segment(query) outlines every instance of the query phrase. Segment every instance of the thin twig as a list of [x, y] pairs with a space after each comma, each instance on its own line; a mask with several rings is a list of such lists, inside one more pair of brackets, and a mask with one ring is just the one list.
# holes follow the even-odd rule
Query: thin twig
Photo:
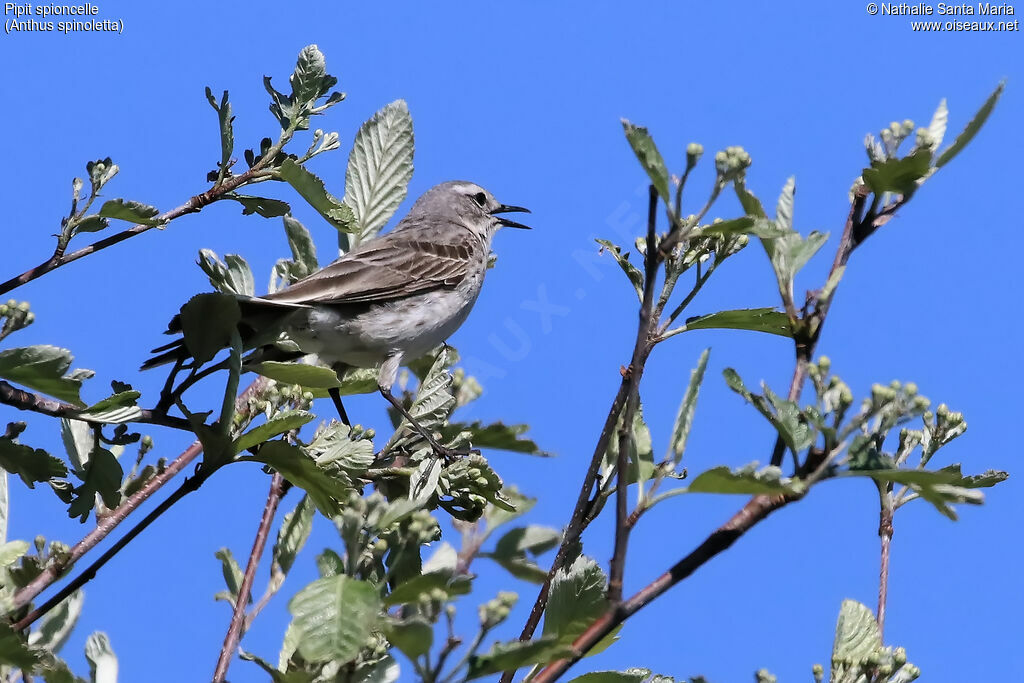
[[892, 503], [892, 493], [888, 489], [892, 483], [878, 485], [881, 503], [880, 510], [880, 522], [879, 526], [880, 548], [879, 592], [877, 614], [877, 622], [880, 635], [884, 634], [884, 630], [887, 602], [889, 572], [890, 550], [894, 529], [893, 525], [894, 509]]
[[245, 609], [249, 601], [256, 572], [264, 550], [277, 509], [287, 489], [285, 479], [276, 472], [272, 475], [270, 489], [250, 555], [235, 602], [229, 626], [217, 663], [213, 679], [214, 683], [222, 683], [241, 639], [245, 617]]
[[673, 586], [688, 577], [714, 557], [728, 548], [746, 532], [773, 512], [796, 500], [799, 496], [774, 496], [760, 495], [753, 498], [727, 522], [707, 537], [703, 543], [644, 588], [622, 603], [612, 608], [592, 623], [572, 644], [573, 653], [571, 657], [552, 662], [531, 679], [533, 683], [550, 683], [558, 678], [616, 627]]
[[610, 566], [608, 598], [614, 604], [621, 600], [624, 582], [625, 563], [631, 527], [627, 524], [628, 512], [628, 461], [629, 443], [633, 434], [633, 419], [639, 404], [639, 385], [647, 358], [653, 346], [652, 332], [656, 324], [652, 316], [658, 270], [660, 263], [655, 243], [658, 195], [653, 185], [649, 189], [649, 206], [647, 232], [648, 246], [645, 261], [645, 283], [642, 303], [639, 315], [638, 332], [630, 365], [628, 369], [629, 379], [626, 404], [619, 429], [616, 480], [616, 519], [614, 549]]

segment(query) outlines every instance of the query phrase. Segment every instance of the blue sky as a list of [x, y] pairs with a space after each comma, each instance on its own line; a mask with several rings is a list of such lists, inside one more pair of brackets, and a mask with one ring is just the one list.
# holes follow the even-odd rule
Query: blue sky
[[[107, 192], [168, 208], [199, 192], [219, 153], [215, 118], [202, 89], [231, 90], [239, 150], [276, 131], [260, 78], [268, 73], [283, 87], [302, 46], [317, 42], [348, 97], [318, 124], [341, 135], [344, 149], [312, 163], [334, 194], [342, 194], [346, 154], [358, 124], [392, 99], [406, 98], [415, 121], [416, 155], [410, 198], [444, 179], [476, 180], [504, 202], [532, 207], [534, 232], [498, 235], [499, 260], [470, 319], [452, 340], [487, 388], [470, 417], [531, 423], [533, 435], [556, 459], [494, 454], [492, 462], [507, 481], [542, 499], [528, 521], [557, 526], [567, 519], [582, 472], [630, 352], [635, 318], [634, 294], [610, 259], [593, 272], [574, 257], [597, 250], [592, 238], [640, 230], [646, 182], [621, 134], [620, 116], [647, 126], [678, 170], [686, 143], [698, 140], [709, 152], [740, 143], [754, 157], [747, 184], [770, 205], [789, 175], [797, 177], [796, 227], [833, 232], [833, 240], [802, 274], [797, 291], [821, 285], [847, 210], [847, 191], [865, 163], [862, 137], [904, 117], [926, 124], [940, 99], [948, 97], [952, 137], [1002, 78], [1009, 79], [1006, 94], [977, 140], [852, 258], [819, 348], [860, 396], [876, 381], [914, 380], [926, 395], [965, 413], [971, 429], [940, 455], [972, 472], [993, 467], [1018, 472], [1016, 388], [1019, 384], [1018, 213], [1022, 64], [1021, 33], [913, 33], [906, 17], [869, 16], [862, 3], [481, 3], [316, 3], [293, 10], [279, 3], [138, 3], [100, 2], [98, 18], [123, 19], [123, 35], [18, 34], [0, 38], [4, 76], [3, 279], [45, 260], [67, 205], [71, 181], [90, 159], [111, 156], [122, 170]], [[701, 674], [716, 682], [747, 680], [762, 666], [788, 681], [809, 680], [812, 663], [827, 663], [838, 604], [848, 596], [873, 606], [877, 587], [877, 503], [869, 483], [829, 483], [760, 526], [729, 551], [631, 620], [617, 645], [573, 671], [642, 666], [679, 677]], [[81, 644], [92, 629], [109, 633], [126, 681], [203, 680], [212, 672], [230, 612], [211, 598], [222, 584], [214, 551], [224, 545], [246, 558], [266, 493], [267, 478], [254, 467], [235, 465], [159, 521], [88, 585], [84, 617], [64, 654], [82, 672]], [[32, 303], [38, 322], [9, 343], [52, 343], [72, 348], [78, 365], [99, 371], [84, 395], [97, 401], [112, 378], [132, 382], [152, 404], [161, 378], [136, 371], [180, 302], [209, 286], [194, 260], [198, 248], [243, 254], [264, 286], [272, 265], [287, 249], [279, 221], [241, 216], [236, 205], [217, 205], [63, 269], [15, 292]], [[897, 517], [886, 641], [905, 647], [928, 681], [1017, 680], [1024, 677], [1018, 616], [1023, 606], [1016, 535], [1024, 508], [1015, 477], [954, 524], [919, 505], [905, 507]], [[792, 351], [785, 339], [740, 332], [694, 332], [658, 347], [641, 390], [657, 449], [664, 447], [689, 371], [703, 347], [713, 349], [687, 457], [690, 471], [768, 459], [770, 428], [720, 380], [724, 366], [781, 390], [788, 382]], [[738, 496], [677, 498], [648, 515], [633, 537], [626, 593], [641, 587], [689, 550], [744, 502]], [[762, 250], [754, 246], [728, 263], [691, 308], [693, 313], [776, 304], [771, 271]], [[11, 537], [76, 540], [88, 529], [69, 519], [49, 492], [12, 484]], [[273, 660], [286, 622], [285, 599], [315, 575], [312, 557], [336, 539], [322, 518], [286, 586], [242, 644]], [[28, 417], [27, 443], [61, 452], [55, 423]], [[322, 256], [333, 248], [333, 229], [296, 201], [296, 213], [314, 233]], [[383, 427], [386, 413], [379, 397], [365, 397], [348, 408], [358, 422]], [[483, 601], [513, 581], [481, 560], [476, 600]], [[610, 527], [596, 524], [585, 549], [604, 564], [610, 556]], [[159, 456], [173, 457], [187, 445], [187, 436], [154, 431]], [[254, 665], [235, 661], [231, 681], [263, 680]], [[707, 187], [714, 175], [707, 158], [690, 187]], [[740, 214], [732, 199], [719, 203], [717, 216]], [[523, 606], [532, 602], [536, 588], [520, 584]], [[504, 636], [519, 631], [523, 609], [515, 613]], [[537, 301], [558, 309], [540, 316]], [[461, 607], [469, 623], [476, 604]]]

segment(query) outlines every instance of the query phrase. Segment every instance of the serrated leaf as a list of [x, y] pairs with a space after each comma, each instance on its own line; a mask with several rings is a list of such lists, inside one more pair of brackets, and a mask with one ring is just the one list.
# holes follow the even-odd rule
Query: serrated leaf
[[27, 553], [30, 547], [27, 541], [16, 540], [0, 544], [0, 568], [10, 566]]
[[101, 217], [127, 221], [134, 224], [152, 226], [160, 225], [166, 221], [158, 219], [159, 210], [155, 207], [131, 200], [119, 199], [105, 201], [97, 215]]
[[455, 596], [469, 594], [471, 587], [470, 578], [465, 576], [452, 576], [451, 571], [436, 571], [415, 576], [399, 584], [383, 600], [384, 606], [390, 606], [414, 603], [426, 598], [434, 591], [438, 589], [442, 590], [450, 596]]
[[561, 538], [561, 533], [556, 529], [539, 525], [531, 525], [524, 527], [516, 527], [505, 533], [497, 543], [491, 556], [495, 558], [508, 558], [527, 554], [538, 555], [557, 546]]
[[526, 642], [517, 640], [503, 643], [495, 643], [487, 653], [470, 657], [466, 680], [470, 680], [492, 674], [538, 664], [545, 664], [560, 658], [571, 656], [571, 648], [552, 638], [543, 638]]
[[551, 453], [541, 450], [533, 440], [520, 437], [529, 430], [528, 425], [520, 424], [507, 425], [501, 422], [484, 424], [480, 421], [475, 421], [471, 423], [450, 422], [440, 429], [445, 441], [451, 440], [461, 433], [469, 433], [468, 441], [476, 448], [486, 448], [546, 457], [551, 457]]
[[678, 466], [681, 461], [692, 425], [700, 388], [706, 370], [710, 348], [703, 350], [696, 367], [691, 371], [689, 384], [679, 407], [673, 428], [669, 446], [671, 450], [673, 465]]
[[600, 239], [595, 240], [602, 247], [601, 251], [607, 251], [613, 256], [620, 267], [632, 284], [640, 301], [643, 299], [644, 275], [636, 266], [629, 261], [629, 252], [623, 252], [621, 247], [608, 240]]
[[535, 506], [537, 499], [523, 494], [513, 487], [509, 486], [503, 488], [503, 493], [515, 509], [511, 511], [495, 506], [488, 506], [484, 513], [484, 519], [487, 524], [487, 532], [490, 533], [499, 527], [525, 514]]
[[737, 179], [733, 184], [738, 199], [745, 213], [749, 216], [763, 218], [767, 216], [761, 203], [755, 195], [746, 188], [745, 184], [741, 179]]
[[497, 563], [514, 577], [537, 585], [543, 584], [547, 577], [548, 572], [533, 561], [524, 556], [516, 557], [497, 557], [487, 553], [482, 553], [479, 555], [493, 560]]
[[291, 209], [290, 205], [284, 201], [269, 198], [229, 193], [224, 197], [239, 202], [243, 208], [242, 215], [250, 215], [255, 214], [267, 218], [279, 217], [287, 215]]
[[40, 647], [55, 653], [59, 652], [68, 639], [80, 616], [84, 599], [83, 592], [79, 589], [66, 598], [55, 608], [44, 615], [39, 624], [38, 629], [29, 634], [29, 644], [35, 647]]
[[289, 572], [298, 554], [304, 546], [311, 532], [315, 508], [310, 497], [306, 494], [300, 500], [294, 509], [285, 515], [272, 551], [272, 562], [284, 575]]
[[212, 360], [220, 350], [229, 346], [232, 335], [241, 319], [241, 312], [237, 301], [234, 296], [217, 293], [203, 293], [193, 297], [181, 308], [180, 317], [184, 342], [187, 349], [197, 362], [204, 363]]
[[953, 144], [939, 155], [935, 162], [936, 168], [942, 167], [963, 150], [980, 130], [993, 110], [1004, 89], [1005, 83], [1001, 82], [996, 88], [965, 128], [957, 137]]
[[84, 408], [80, 395], [82, 381], [73, 374], [65, 376], [73, 359], [71, 352], [65, 349], [49, 345], [31, 346], [0, 350], [0, 378], [8, 380], [73, 404]]
[[865, 184], [876, 194], [888, 192], [904, 195], [911, 195], [916, 189], [921, 179], [927, 177], [931, 168], [932, 152], [930, 148], [920, 148], [907, 156], [902, 158], [890, 158], [882, 160], [873, 160], [870, 167], [863, 170], [861, 176]]
[[628, 141], [634, 152], [658, 193], [666, 204], [670, 205], [671, 200], [669, 188], [669, 173], [663, 158], [648, 131], [645, 127], [637, 126], [622, 118], [622, 124]]
[[109, 220], [97, 214], [95, 215], [86, 216], [74, 223], [74, 230], [75, 234], [97, 232], [102, 230], [109, 226]]
[[17, 474], [29, 488], [34, 488], [34, 483], [50, 481], [50, 479], [63, 477], [67, 475], [67, 468], [61, 460], [40, 449], [34, 449], [26, 445], [16, 443], [8, 438], [0, 437], [0, 468], [12, 474]]
[[315, 419], [315, 415], [303, 410], [288, 410], [276, 414], [263, 424], [256, 427], [237, 438], [232, 445], [233, 453], [237, 454], [286, 432], [300, 427]]
[[[647, 669], [632, 668], [622, 672], [616, 671], [600, 671], [588, 673], [573, 679], [568, 683], [642, 683], [651, 675], [651, 671]], [[659, 680], [666, 681], [665, 677], [659, 677]]]
[[310, 233], [301, 222], [291, 216], [283, 216], [283, 223], [292, 257], [293, 262], [299, 266], [300, 277], [304, 277], [317, 271], [319, 268], [315, 244]]
[[546, 637], [555, 637], [559, 643], [570, 645], [583, 633], [590, 624], [608, 610], [608, 602], [606, 597], [607, 579], [599, 565], [591, 558], [581, 555], [570, 566], [561, 568], [555, 575], [551, 584], [548, 604], [545, 614], [542, 634]]
[[377, 589], [373, 584], [341, 575], [316, 580], [293, 597], [288, 606], [297, 630], [298, 651], [306, 661], [317, 663], [335, 660], [344, 663], [353, 660], [359, 653], [370, 634], [376, 629], [380, 611], [380, 599]]
[[[243, 571], [229, 548], [224, 547], [215, 552], [215, 556], [221, 563], [222, 574], [227, 587], [227, 591], [217, 594], [216, 599], [223, 599], [233, 606], [237, 600], [243, 579]], [[251, 593], [248, 597], [247, 604], [252, 602]]]
[[792, 337], [792, 329], [790, 321], [786, 314], [771, 308], [747, 309], [730, 310], [688, 318], [685, 323], [686, 330], [705, 329], [736, 329], [763, 332], [786, 337]]
[[124, 477], [123, 469], [113, 453], [97, 444], [90, 453], [81, 473], [82, 483], [74, 489], [74, 498], [69, 506], [68, 513], [70, 518], [79, 518], [83, 523], [96, 505], [97, 494], [108, 509], [115, 509], [121, 501], [120, 487]]
[[776, 495], [794, 495], [802, 492], [806, 487], [800, 480], [783, 477], [780, 468], [771, 465], [758, 469], [758, 463], [754, 462], [734, 470], [726, 466], [719, 466], [706, 471], [695, 477], [686, 490], [692, 493], [715, 493], [757, 495], [761, 494]]
[[289, 183], [298, 193], [334, 227], [338, 230], [345, 233], [354, 233], [358, 227], [352, 209], [347, 205], [337, 199], [327, 191], [322, 180], [290, 158], [284, 161], [278, 171], [282, 179]]
[[318, 98], [321, 94], [334, 85], [334, 82], [324, 88], [324, 81], [327, 77], [325, 57], [316, 44], [312, 44], [303, 48], [299, 53], [295, 69], [289, 79], [292, 89], [292, 96], [295, 101], [302, 102], [312, 101]]
[[306, 491], [317, 507], [325, 516], [332, 518], [341, 511], [339, 500], [344, 500], [351, 489], [351, 484], [340, 477], [340, 472], [329, 472], [321, 467], [298, 447], [280, 440], [265, 442], [256, 455], [239, 457], [239, 461], [255, 461], [268, 465], [278, 472], [292, 484]]
[[409, 499], [421, 507], [427, 503], [436, 491], [442, 469], [442, 464], [439, 458], [431, 457], [425, 457], [418, 465], [411, 475], [409, 483]]
[[92, 422], [101, 422], [111, 424], [119, 424], [135, 420], [142, 414], [141, 410], [136, 404], [137, 400], [141, 395], [139, 391], [129, 390], [116, 393], [108, 398], [102, 400], [82, 411], [77, 415]]
[[383, 631], [389, 642], [397, 648], [411, 660], [415, 662], [417, 658], [429, 652], [433, 642], [433, 627], [424, 617], [412, 617], [404, 620], [387, 622], [383, 627]]
[[254, 296], [254, 281], [251, 269], [243, 257], [233, 254], [226, 254], [223, 263], [218, 257], [216, 253], [208, 249], [201, 249], [197, 263], [207, 275], [211, 284], [215, 289], [224, 294], [236, 294], [244, 296]]
[[92, 683], [117, 683], [119, 665], [107, 635], [102, 632], [95, 632], [88, 637], [85, 647], [85, 655], [89, 663]]
[[234, 118], [228, 96], [228, 91], [224, 89], [219, 106], [210, 88], [208, 86], [205, 90], [206, 97], [213, 109], [217, 112], [219, 127], [221, 147], [220, 169], [225, 169], [230, 160], [234, 149], [233, 122]]
[[934, 113], [928, 129], [929, 138], [933, 145], [933, 149], [937, 149], [941, 144], [944, 138], [947, 129], [948, 115], [948, 109], [946, 99], [943, 97]]
[[867, 607], [856, 601], [847, 599], [843, 601], [837, 622], [832, 655], [833, 675], [838, 666], [845, 666], [849, 663], [865, 662], [882, 647], [881, 635], [873, 612]]
[[350, 439], [351, 429], [346, 425], [337, 421], [331, 423], [319, 432], [306, 448], [306, 452], [321, 466], [333, 465], [353, 472], [362, 473], [376, 461], [372, 441], [365, 439]]
[[380, 110], [362, 125], [356, 135], [347, 164], [344, 202], [351, 207], [358, 226], [356, 232], [361, 242], [375, 236], [387, 222], [405, 197], [413, 171], [414, 136], [412, 119], [405, 100], [396, 100]]
[[694, 237], [711, 235], [728, 237], [743, 234], [752, 235], [764, 239], [771, 239], [781, 237], [789, 234], [789, 230], [780, 227], [774, 222], [762, 217], [745, 216], [739, 218], [722, 221], [702, 226], [691, 233]]
[[28, 646], [22, 639], [20, 635], [11, 630], [11, 626], [4, 621], [0, 625], [0, 664], [19, 668], [26, 671], [31, 671], [36, 663], [40, 661], [42, 653]]

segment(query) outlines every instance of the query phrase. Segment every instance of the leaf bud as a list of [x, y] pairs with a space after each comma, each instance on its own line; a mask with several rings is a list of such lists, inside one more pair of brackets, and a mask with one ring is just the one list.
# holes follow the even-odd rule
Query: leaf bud
[[29, 311], [30, 306], [28, 302], [24, 301], [18, 304], [17, 309], [19, 312], [26, 313]]
[[698, 163], [704, 152], [702, 144], [693, 142], [688, 144], [686, 149], [687, 163], [687, 167], [690, 168], [694, 167]]
[[918, 390], [918, 386], [913, 382], [908, 382], [904, 387], [905, 393], [909, 396], [916, 396]]
[[831, 367], [831, 359], [827, 356], [821, 356], [818, 361], [817, 365], [823, 375], [828, 375]]
[[35, 316], [34, 312], [28, 312], [25, 317], [24, 322], [26, 326], [31, 324], [35, 321]]
[[907, 657], [905, 648], [901, 647], [897, 647], [893, 653], [893, 661], [896, 666], [902, 667], [907, 661]]
[[7, 305], [6, 304], [2, 304], [1, 306], [0, 304], [0, 317], [4, 317], [8, 315], [9, 313], [9, 309]]

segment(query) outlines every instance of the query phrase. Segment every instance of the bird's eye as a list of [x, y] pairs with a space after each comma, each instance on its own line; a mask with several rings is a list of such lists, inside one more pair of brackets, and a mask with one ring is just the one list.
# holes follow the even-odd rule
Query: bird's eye
[[479, 192], [472, 196], [474, 200], [481, 208], [485, 206], [487, 202], [487, 197], [483, 192]]

